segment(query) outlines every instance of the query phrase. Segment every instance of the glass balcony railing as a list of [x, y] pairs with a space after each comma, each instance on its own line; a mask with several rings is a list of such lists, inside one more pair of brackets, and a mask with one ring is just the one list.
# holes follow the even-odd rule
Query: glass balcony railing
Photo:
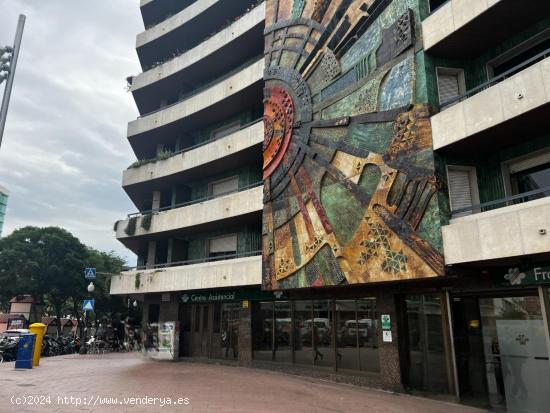
[[166, 263], [156, 264], [152, 266], [143, 265], [129, 268], [124, 271], [133, 271], [151, 269], [159, 269], [179, 266], [190, 265], [209, 262], [228, 260], [247, 257], [257, 256], [261, 255], [262, 251], [260, 250], [256, 250], [252, 251], [228, 254], [211, 257], [207, 257], [196, 259], [188, 260]]
[[188, 206], [212, 200], [221, 197], [235, 193], [241, 192], [263, 185], [263, 181], [258, 181], [251, 184], [245, 186], [239, 187], [238, 191], [234, 191], [234, 190], [221, 193], [215, 195], [211, 195], [190, 201], [185, 202], [165, 207], [143, 211], [135, 213], [128, 214], [129, 219], [147, 215]]

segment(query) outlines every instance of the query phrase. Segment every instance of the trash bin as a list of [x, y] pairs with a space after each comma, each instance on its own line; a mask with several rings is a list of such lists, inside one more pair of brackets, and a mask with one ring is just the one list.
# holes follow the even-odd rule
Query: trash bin
[[33, 353], [35, 342], [36, 334], [24, 334], [20, 336], [20, 337], [16, 359], [15, 366], [16, 369], [32, 369], [33, 365]]
[[35, 323], [29, 326], [30, 332], [36, 334], [36, 338], [34, 347], [33, 360], [33, 366], [39, 366], [39, 363], [42, 345], [43, 337], [45, 333], [46, 329], [46, 325], [39, 323]]

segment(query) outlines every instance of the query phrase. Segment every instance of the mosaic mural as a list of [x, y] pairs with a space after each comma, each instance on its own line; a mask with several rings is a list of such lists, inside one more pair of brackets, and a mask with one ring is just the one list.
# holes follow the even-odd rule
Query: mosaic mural
[[353, 284], [438, 276], [444, 273], [437, 193], [443, 188], [435, 175], [428, 107], [417, 103], [415, 97], [415, 12], [410, 0], [379, 1], [325, 0], [267, 0], [265, 39], [266, 67], [265, 71], [263, 164], [264, 196], [262, 241], [263, 255], [263, 289], [280, 289]]

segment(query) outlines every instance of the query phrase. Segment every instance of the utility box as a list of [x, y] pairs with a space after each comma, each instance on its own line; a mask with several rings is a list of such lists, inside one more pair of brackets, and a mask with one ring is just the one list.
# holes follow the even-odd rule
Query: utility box
[[33, 365], [33, 353], [35, 345], [36, 334], [25, 334], [20, 336], [20, 337], [15, 365], [15, 369], [32, 369]]
[[30, 332], [36, 334], [36, 339], [34, 347], [33, 360], [33, 366], [39, 366], [39, 363], [42, 345], [43, 338], [45, 334], [46, 329], [46, 325], [41, 323], [34, 323], [29, 326]]

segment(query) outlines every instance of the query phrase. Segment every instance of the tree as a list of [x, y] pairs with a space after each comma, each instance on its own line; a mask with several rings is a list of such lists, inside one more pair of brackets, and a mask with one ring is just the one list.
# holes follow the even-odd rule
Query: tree
[[[119, 273], [124, 262], [112, 252], [106, 253], [87, 247], [66, 230], [56, 227], [39, 228], [35, 227], [26, 227], [15, 231], [11, 235], [0, 239], [0, 302], [4, 302], [14, 296], [24, 294], [30, 294], [45, 301], [59, 319], [68, 312], [73, 314], [81, 327], [80, 307], [87, 294], [86, 289], [87, 284], [83, 272], [85, 267], [96, 267], [100, 273]], [[103, 314], [111, 316], [114, 312], [124, 310], [121, 298], [109, 297], [110, 276], [100, 275], [96, 281], [96, 291], [94, 295]], [[60, 325], [57, 332], [61, 331]]]

